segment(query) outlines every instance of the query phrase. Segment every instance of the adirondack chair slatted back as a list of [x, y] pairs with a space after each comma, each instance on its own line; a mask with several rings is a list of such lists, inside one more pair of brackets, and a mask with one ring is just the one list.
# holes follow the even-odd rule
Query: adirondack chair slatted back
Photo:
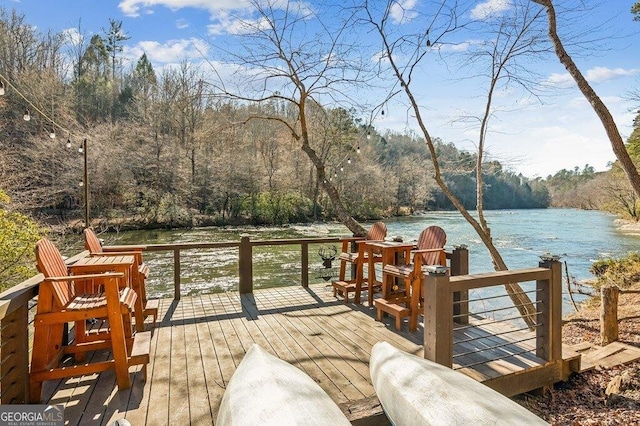
[[387, 228], [385, 222], [375, 222], [372, 226], [367, 233], [365, 238], [368, 240], [378, 240], [380, 241], [385, 239], [387, 232]]
[[[43, 274], [46, 278], [53, 277], [63, 277], [68, 275], [68, 271], [61, 254], [55, 246], [50, 240], [44, 238], [37, 242], [35, 250], [36, 258], [36, 263], [38, 271]], [[75, 288], [69, 281], [59, 281], [51, 284], [55, 304], [58, 308], [62, 308], [67, 305], [69, 301], [75, 297]]]
[[85, 248], [90, 251], [90, 253], [94, 254], [103, 252], [102, 246], [99, 240], [93, 230], [89, 228], [85, 228], [84, 232], [85, 240]]
[[[416, 245], [418, 249], [428, 249], [443, 248], [446, 242], [446, 234], [444, 230], [437, 226], [430, 226], [421, 232]], [[435, 251], [422, 254], [423, 260], [423, 265], [439, 265], [446, 266], [446, 256], [444, 251]]]

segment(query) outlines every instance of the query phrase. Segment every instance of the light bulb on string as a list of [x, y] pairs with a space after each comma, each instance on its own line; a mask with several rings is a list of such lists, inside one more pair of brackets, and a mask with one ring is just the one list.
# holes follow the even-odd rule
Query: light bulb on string
[[349, 156], [347, 159], [347, 163], [350, 164], [351, 164], [351, 160]]
[[83, 147], [81, 145], [78, 149], [79, 154], [80, 153], [83, 153], [84, 151]]
[[381, 111], [381, 116], [384, 116], [385, 114], [385, 112], [383, 108]]
[[369, 141], [371, 138], [371, 133], [368, 131], [366, 136]]
[[5, 95], [6, 91], [5, 90], [5, 86], [3, 82], [1, 80], [0, 83], [0, 96], [1, 96]]
[[80, 181], [79, 184], [80, 187], [83, 187], [84, 185], [84, 181]]
[[361, 152], [360, 146], [358, 145], [356, 150], [357, 154], [360, 154]]
[[31, 117], [28, 109], [25, 109], [23, 117], [24, 121], [30, 121], [31, 119]]
[[429, 38], [429, 30], [428, 28], [426, 33], [427, 37], [426, 46], [429, 47], [431, 46], [431, 42]]
[[67, 139], [66, 146], [66, 148], [71, 148], [72, 144], [70, 139]]
[[55, 130], [53, 129], [52, 128], [49, 134], [49, 136], [51, 139], [55, 139], [56, 137]]
[[340, 169], [340, 171], [343, 172], [344, 170], [344, 168], [341, 164]]

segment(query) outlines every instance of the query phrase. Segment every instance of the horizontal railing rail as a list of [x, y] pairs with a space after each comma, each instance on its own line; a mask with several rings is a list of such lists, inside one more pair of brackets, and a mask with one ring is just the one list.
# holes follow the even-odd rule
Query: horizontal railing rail
[[[518, 282], [535, 282], [535, 289], [524, 292], [536, 298], [535, 337], [529, 337], [511, 341], [510, 343], [522, 343], [530, 339], [534, 342], [525, 344], [533, 354], [546, 361], [557, 361], [562, 359], [562, 342], [561, 319], [562, 314], [561, 281], [561, 263], [554, 260], [545, 260], [535, 268], [477, 274], [453, 276], [446, 274], [429, 274], [425, 276], [424, 295], [425, 299], [424, 322], [424, 357], [452, 368], [454, 357], [454, 327], [465, 327], [471, 315], [468, 310], [469, 300], [468, 295], [470, 290], [483, 289]], [[516, 335], [524, 330], [531, 331], [530, 326], [520, 329], [514, 328], [512, 332], [505, 332], [504, 336], [510, 333]], [[506, 308], [485, 309], [484, 313], [490, 312], [494, 314]], [[497, 345], [486, 350], [496, 349], [501, 346]], [[514, 317], [492, 322], [507, 321]], [[463, 310], [458, 304], [466, 305]], [[506, 340], [502, 346], [509, 344]], [[512, 304], [508, 309], [514, 309]], [[466, 296], [459, 297], [460, 293]], [[469, 343], [464, 341], [456, 343]]]

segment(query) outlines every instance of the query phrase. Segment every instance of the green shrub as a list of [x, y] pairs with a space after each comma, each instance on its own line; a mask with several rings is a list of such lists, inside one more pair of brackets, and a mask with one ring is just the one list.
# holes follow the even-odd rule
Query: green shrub
[[594, 262], [589, 271], [596, 276], [596, 280], [593, 287], [598, 288], [604, 285], [614, 284], [621, 288], [627, 288], [640, 280], [640, 254], [636, 252], [630, 252], [627, 256], [616, 259], [600, 259]]
[[8, 209], [10, 198], [0, 189], [0, 291], [10, 287], [36, 274], [34, 251], [35, 244], [44, 234], [44, 230], [35, 222], [23, 214]]

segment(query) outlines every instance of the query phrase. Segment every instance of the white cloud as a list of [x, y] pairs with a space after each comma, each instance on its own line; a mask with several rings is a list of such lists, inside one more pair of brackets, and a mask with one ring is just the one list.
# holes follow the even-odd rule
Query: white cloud
[[595, 67], [588, 70], [585, 76], [588, 81], [596, 83], [607, 81], [618, 78], [626, 77], [635, 75], [639, 73], [640, 69], [628, 69], [618, 68], [612, 69], [605, 67]]
[[509, 0], [488, 0], [484, 2], [477, 5], [472, 9], [471, 13], [471, 17], [475, 19], [483, 20], [495, 15], [498, 15], [510, 9], [511, 5]]
[[178, 10], [184, 8], [192, 8], [208, 10], [212, 13], [222, 10], [236, 10], [249, 7], [250, 3], [246, 0], [157, 0], [122, 0], [117, 7], [126, 15], [134, 17], [139, 16], [142, 10], [147, 14], [153, 7], [162, 6], [174, 10]]
[[417, 17], [418, 13], [414, 9], [418, 0], [398, 0], [394, 2], [390, 9], [390, 15], [394, 24], [400, 24], [409, 22]]
[[574, 83], [573, 79], [569, 73], [552, 73], [542, 84], [561, 88], [566, 88], [571, 87]]
[[[588, 70], [584, 74], [585, 78], [591, 83], [600, 83], [620, 78], [629, 77], [636, 75], [640, 73], [640, 69], [628, 69], [618, 68], [612, 69], [605, 67], [595, 67]], [[552, 73], [542, 84], [563, 88], [572, 87], [574, 84], [574, 80], [568, 72], [566, 73]]]
[[184, 19], [178, 19], [176, 22], [176, 28], [180, 29], [184, 29], [190, 27], [190, 23], [186, 20]]
[[131, 58], [132, 61], [137, 61], [144, 52], [151, 62], [160, 64], [175, 63], [183, 59], [189, 59], [202, 58], [207, 55], [209, 46], [206, 42], [192, 37], [191, 39], [171, 40], [161, 44], [155, 41], [144, 41], [137, 44], [133, 47], [125, 48], [125, 55]]
[[240, 19], [236, 17], [231, 17], [226, 13], [223, 12], [217, 16], [216, 23], [207, 26], [207, 30], [208, 34], [212, 35], [229, 34], [238, 35], [255, 33], [267, 29], [269, 25], [269, 22], [264, 16], [257, 20], [253, 19]]

